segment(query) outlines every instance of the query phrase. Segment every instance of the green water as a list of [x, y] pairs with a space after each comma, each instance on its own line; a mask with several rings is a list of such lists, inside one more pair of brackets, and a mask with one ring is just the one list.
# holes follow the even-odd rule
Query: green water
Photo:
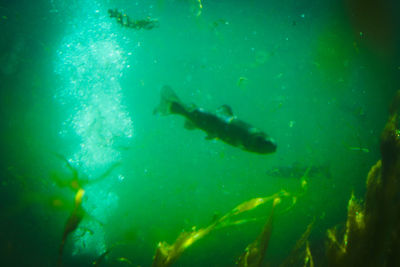
[[[74, 232], [67, 239], [63, 257], [64, 266], [87, 266], [114, 244], [119, 244], [106, 258], [101, 266], [123, 266], [128, 264], [115, 260], [124, 256], [136, 266], [150, 266], [158, 242], [165, 241], [172, 244], [181, 231], [204, 227], [250, 198], [269, 196], [283, 189], [292, 192], [300, 191], [300, 179], [308, 168], [324, 169], [308, 177], [307, 189], [290, 211], [278, 206], [271, 238], [265, 261], [275, 266], [285, 259], [310, 222], [316, 219], [309, 241], [317, 266], [323, 266], [323, 247], [327, 229], [334, 226], [343, 227], [346, 217], [346, 206], [352, 190], [358, 198], [365, 194], [365, 179], [369, 169], [379, 158], [379, 135], [384, 125], [390, 100], [399, 86], [399, 26], [395, 13], [400, 8], [395, 2], [369, 3], [358, 1], [202, 1], [202, 9], [197, 1], [171, 0], [148, 1], [42, 0], [40, 1], [0, 2], [0, 71], [1, 213], [0, 250], [5, 266], [55, 266], [66, 220], [73, 209], [74, 191], [55, 184], [55, 179], [68, 180], [72, 175], [65, 162], [55, 155], [62, 155], [81, 176], [92, 182], [111, 167], [117, 165], [103, 180], [86, 186], [82, 205], [87, 214]], [[182, 116], [154, 116], [153, 109], [160, 103], [160, 88], [169, 84], [185, 104], [193, 103], [211, 112], [227, 103], [237, 117], [263, 130], [276, 140], [278, 148], [274, 154], [262, 155], [250, 153], [216, 140], [205, 140], [205, 132], [185, 130]], [[232, 266], [245, 247], [257, 237], [271, 209], [270, 203], [251, 212], [256, 221], [216, 230], [188, 248], [174, 266]], [[155, 18], [160, 26], [149, 30], [138, 30], [121, 27], [106, 11], [117, 7], [134, 19]], [[291, 175], [282, 175], [284, 168], [292, 170]], [[281, 169], [281, 175], [271, 175]]]

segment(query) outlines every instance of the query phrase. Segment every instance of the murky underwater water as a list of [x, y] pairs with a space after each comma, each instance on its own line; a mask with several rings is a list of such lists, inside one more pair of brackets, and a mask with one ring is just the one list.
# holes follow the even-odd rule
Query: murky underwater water
[[[248, 245], [256, 239], [271, 218], [270, 237], [263, 263], [278, 267], [288, 256], [309, 225], [314, 222], [301, 248], [302, 253], [309, 247], [316, 266], [324, 266], [327, 230], [333, 227], [344, 232], [348, 201], [352, 191], [358, 199], [365, 197], [367, 172], [380, 157], [379, 137], [387, 119], [390, 101], [399, 87], [399, 21], [395, 15], [400, 6], [394, 1], [301, 1], [227, 1], [183, 0], [133, 1], [89, 0], [77, 1], [49, 0], [8, 2], [0, 3], [0, 44], [1, 192], [0, 249], [4, 266], [88, 266], [97, 261], [99, 266], [151, 266], [159, 242], [174, 243], [183, 230], [190, 234], [174, 266], [233, 266]], [[169, 85], [189, 111], [195, 110], [193, 104], [214, 115], [225, 104], [232, 110], [224, 115], [224, 124], [237, 118], [260, 129], [276, 141], [277, 152], [263, 155], [243, 150], [243, 138], [235, 145], [230, 145], [203, 131], [184, 129], [185, 117], [178, 115], [162, 116], [152, 114], [161, 101], [161, 87]]]

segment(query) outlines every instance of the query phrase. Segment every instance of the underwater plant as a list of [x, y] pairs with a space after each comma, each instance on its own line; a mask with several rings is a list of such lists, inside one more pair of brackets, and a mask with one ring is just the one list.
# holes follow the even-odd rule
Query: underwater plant
[[[389, 109], [389, 117], [380, 138], [380, 146], [382, 158], [370, 170], [367, 177], [367, 190], [364, 204], [355, 198], [353, 192], [348, 203], [347, 219], [343, 237], [339, 238], [336, 228], [328, 229], [327, 234], [326, 258], [324, 262], [328, 266], [400, 266], [400, 202], [399, 196], [400, 184], [400, 134], [399, 123], [400, 91], [398, 91]], [[152, 266], [169, 266], [177, 260], [183, 251], [199, 239], [203, 237], [213, 229], [235, 223], [232, 219], [233, 216], [252, 209], [268, 201], [274, 200], [272, 210], [260, 234], [256, 240], [247, 246], [244, 252], [236, 262], [237, 266], [262, 266], [271, 233], [275, 207], [280, 201], [283, 196], [292, 196], [294, 204], [297, 197], [283, 191], [266, 198], [255, 198], [241, 204], [214, 223], [206, 228], [189, 232], [183, 232], [172, 246], [164, 242], [159, 244]], [[314, 260], [310, 248], [308, 238], [315, 220], [315, 218], [297, 242], [288, 257], [280, 266], [314, 266]], [[310, 169], [309, 167], [301, 179], [301, 186], [304, 191], [307, 186], [307, 176]]]
[[366, 183], [367, 189], [364, 204], [356, 199], [352, 193], [348, 205], [347, 218], [344, 235], [340, 242], [338, 236], [334, 229], [328, 230], [327, 254], [327, 261], [330, 266], [400, 266], [400, 219], [400, 201], [399, 197], [400, 183], [400, 136], [399, 123], [400, 91], [398, 91], [392, 102], [389, 111], [389, 117], [380, 138], [380, 148], [382, 159], [377, 162], [371, 169], [368, 174]]
[[236, 216], [240, 214], [254, 209], [266, 203], [273, 202], [272, 211], [262, 233], [258, 239], [248, 247], [247, 251], [239, 261], [244, 263], [238, 266], [260, 266], [258, 265], [246, 265], [249, 260], [261, 263], [265, 254], [266, 249], [268, 245], [269, 238], [272, 228], [273, 211], [276, 205], [284, 198], [291, 198], [293, 204], [296, 197], [282, 189], [281, 191], [272, 195], [265, 197], [251, 199], [240, 204], [223, 216], [208, 226], [198, 230], [194, 227], [188, 232], [183, 231], [172, 245], [165, 242], [160, 242], [157, 247], [156, 253], [153, 259], [152, 267], [163, 267], [170, 266], [180, 257], [183, 252], [195, 242], [207, 235], [213, 230], [223, 227], [245, 223], [253, 219], [236, 220]]
[[264, 226], [262, 231], [258, 238], [252, 243], [247, 246], [243, 254], [239, 258], [237, 262], [237, 266], [241, 267], [250, 266], [259, 266], [262, 264], [269, 242], [272, 230], [273, 218], [275, 207], [280, 202], [280, 198], [275, 198], [273, 202], [272, 210], [267, 221]]
[[[297, 242], [287, 258], [285, 260], [279, 267], [295, 266], [299, 265], [300, 262], [305, 267], [307, 266], [312, 267], [314, 266], [314, 263], [312, 255], [309, 247], [309, 243], [308, 238], [311, 232], [313, 226], [315, 222], [315, 217], [314, 220], [308, 225], [306, 230]], [[305, 249], [303, 250], [304, 245], [305, 245]]]
[[[390, 107], [389, 117], [380, 138], [380, 146], [382, 158], [369, 171], [366, 182], [367, 190], [364, 201], [357, 200], [353, 192], [348, 202], [347, 217], [343, 236], [336, 228], [328, 229], [327, 235], [325, 255], [318, 255], [318, 263], [324, 262], [323, 266], [400, 266], [400, 238], [400, 201], [399, 197], [400, 175], [400, 134], [399, 123], [400, 91], [398, 91]], [[271, 235], [277, 206], [285, 199], [291, 200], [291, 204], [285, 209], [281, 213], [291, 210], [297, 202], [298, 197], [304, 195], [307, 190], [307, 181], [310, 175], [311, 166], [308, 166], [300, 178], [300, 185], [301, 191], [295, 194], [282, 190], [269, 196], [254, 198], [240, 204], [207, 226], [202, 228], [192, 227], [191, 231], [182, 231], [172, 245], [165, 242], [158, 242], [152, 265], [154, 267], [167, 267], [173, 265], [189, 247], [215, 230], [225, 227], [250, 222], [255, 218], [248, 219], [238, 218], [239, 215], [268, 203], [272, 203], [272, 209], [258, 237], [244, 249], [244, 253], [236, 260], [236, 265], [242, 267], [263, 267]], [[60, 248], [59, 261], [61, 267], [63, 250], [67, 237], [76, 230], [86, 213], [82, 207], [82, 203], [85, 192], [83, 186], [90, 181], [80, 178], [78, 172], [67, 160], [63, 159], [73, 174], [71, 179], [63, 180], [59, 179], [55, 182], [60, 186], [67, 186], [75, 191], [74, 207], [66, 223]], [[283, 267], [292, 266], [301, 266], [314, 267], [315, 263], [310, 247], [309, 237], [315, 222], [315, 218], [309, 225], [286, 258], [279, 266]], [[115, 246], [110, 246], [92, 265], [99, 266]], [[103, 179], [118, 165], [118, 162], [96, 180]], [[130, 260], [124, 257], [118, 257], [117, 261], [132, 264]]]
[[71, 233], [77, 229], [80, 223], [84, 217], [85, 216], [85, 212], [83, 208], [82, 207], [82, 200], [85, 193], [84, 189], [80, 188], [75, 195], [75, 202], [74, 200], [75, 205], [73, 210], [67, 220], [65, 226], [62, 239], [59, 250], [59, 255], [58, 266], [62, 266], [62, 257], [65, 244], [67, 238]]
[[52, 178], [59, 187], [67, 187], [75, 192], [74, 201], [74, 206], [65, 224], [64, 230], [61, 243], [59, 249], [58, 261], [57, 265], [62, 267], [62, 261], [63, 253], [66, 241], [69, 236], [73, 232], [77, 229], [79, 225], [86, 215], [86, 213], [82, 206], [83, 198], [85, 194], [85, 191], [83, 187], [89, 183], [97, 182], [102, 180], [108, 176], [119, 164], [118, 162], [110, 166], [110, 168], [97, 178], [89, 181], [89, 180], [79, 176], [78, 170], [71, 165], [69, 161], [62, 156], [58, 154], [55, 155], [66, 163], [67, 167], [72, 173], [72, 177], [68, 179], [62, 179], [56, 175]]

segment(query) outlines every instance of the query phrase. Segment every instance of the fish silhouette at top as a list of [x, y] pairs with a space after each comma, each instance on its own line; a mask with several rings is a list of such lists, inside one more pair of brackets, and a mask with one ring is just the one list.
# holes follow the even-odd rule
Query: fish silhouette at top
[[154, 114], [159, 114], [163, 115], [176, 114], [180, 115], [186, 118], [184, 127], [189, 130], [200, 129], [207, 133], [206, 140], [218, 139], [228, 144], [242, 149], [246, 151], [261, 154], [267, 154], [275, 152], [277, 148], [276, 142], [264, 132], [243, 121], [238, 119], [234, 116], [231, 108], [227, 105], [223, 105], [217, 109], [215, 113], [208, 112], [194, 105], [187, 105], [183, 103], [169, 86], [164, 86], [161, 91], [161, 101], [158, 107], [154, 110]]

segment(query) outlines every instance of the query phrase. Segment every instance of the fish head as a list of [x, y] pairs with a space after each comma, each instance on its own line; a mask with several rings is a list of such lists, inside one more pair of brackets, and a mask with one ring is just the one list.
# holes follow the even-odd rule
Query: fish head
[[258, 133], [253, 135], [253, 151], [260, 154], [266, 154], [273, 153], [277, 150], [277, 145], [275, 140], [264, 133]]

